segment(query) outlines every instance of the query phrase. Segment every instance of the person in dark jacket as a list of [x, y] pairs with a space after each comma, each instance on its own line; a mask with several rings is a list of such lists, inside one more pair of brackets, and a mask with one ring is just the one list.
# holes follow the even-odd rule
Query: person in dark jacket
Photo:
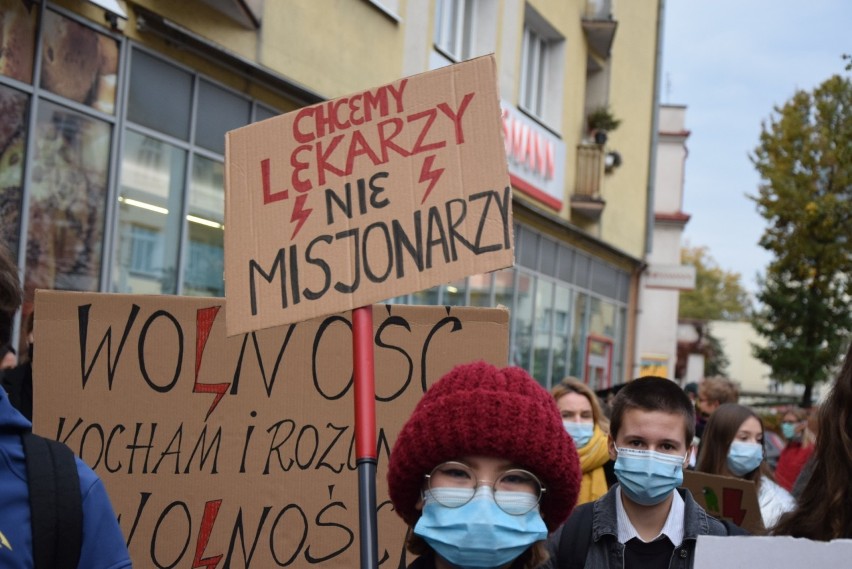
[[[22, 436], [32, 429], [32, 424], [11, 405], [5, 391], [0, 388], [0, 473], [0, 567], [7, 569], [24, 569], [34, 567], [33, 535], [27, 465]], [[74, 458], [80, 485], [80, 497], [82, 505], [82, 540], [80, 546], [78, 569], [126, 569], [132, 566], [124, 540], [106, 491], [98, 476], [78, 458]], [[0, 310], [16, 310], [22, 301], [17, 268], [4, 246], [0, 243]], [[58, 494], [57, 502], [63, 497]]]
[[576, 502], [580, 484], [579, 460], [573, 443], [563, 426], [561, 416], [551, 395], [521, 368], [498, 368], [483, 362], [459, 365], [434, 384], [425, 394], [402, 429], [392, 451], [388, 471], [389, 494], [395, 510], [410, 527], [407, 550], [419, 556], [408, 569], [490, 568], [535, 569], [547, 560], [546, 537], [566, 519]]
[[[707, 514], [694, 500], [688, 491], [680, 489], [695, 428], [694, 406], [680, 387], [668, 379], [657, 377], [646, 377], [631, 381], [620, 391], [613, 402], [608, 445], [618, 483], [597, 501], [579, 506], [565, 525], [550, 538], [553, 553], [552, 568], [561, 569], [574, 566], [570, 548], [587, 547], [584, 559], [579, 566], [589, 569], [687, 569], [693, 566], [696, 543], [698, 535], [729, 535], [726, 525]], [[576, 522], [583, 519], [588, 520], [588, 525]], [[569, 544], [568, 552], [560, 544]]]

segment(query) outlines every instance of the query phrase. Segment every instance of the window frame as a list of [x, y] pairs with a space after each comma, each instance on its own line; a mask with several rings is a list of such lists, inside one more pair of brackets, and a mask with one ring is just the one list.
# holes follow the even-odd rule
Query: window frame
[[435, 24], [433, 36], [433, 43], [436, 50], [452, 61], [458, 62], [471, 58], [473, 53], [476, 18], [476, 2], [472, 0], [436, 0], [435, 7]]
[[562, 110], [565, 46], [564, 36], [527, 4], [523, 29], [518, 100], [518, 108], [552, 132], [558, 133]]

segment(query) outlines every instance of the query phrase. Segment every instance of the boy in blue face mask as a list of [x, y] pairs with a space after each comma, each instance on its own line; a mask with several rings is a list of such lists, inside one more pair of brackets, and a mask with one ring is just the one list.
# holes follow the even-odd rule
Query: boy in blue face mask
[[[694, 501], [689, 492], [678, 488], [683, 480], [683, 469], [687, 462], [695, 427], [694, 406], [680, 387], [666, 378], [647, 377], [631, 381], [620, 391], [613, 402], [610, 427], [609, 449], [618, 483], [598, 501], [578, 507], [560, 531], [551, 538], [555, 569], [580, 565], [587, 569], [608, 568], [628, 569], [637, 568], [692, 568], [697, 535], [728, 535], [728, 526], [711, 517]], [[585, 551], [584, 559], [575, 563], [578, 550]]]
[[565, 520], [576, 503], [580, 482], [579, 460], [573, 443], [563, 427], [561, 416], [551, 395], [520, 368], [497, 368], [481, 361], [456, 367], [427, 391], [402, 429], [393, 448], [388, 469], [388, 488], [394, 509], [410, 527], [408, 550], [420, 556], [408, 569], [536, 569], [546, 560], [546, 537]]

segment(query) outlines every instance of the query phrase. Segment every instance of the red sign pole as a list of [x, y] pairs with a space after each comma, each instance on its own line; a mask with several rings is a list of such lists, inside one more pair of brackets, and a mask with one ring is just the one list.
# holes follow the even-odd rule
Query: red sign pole
[[354, 309], [352, 314], [353, 334], [353, 361], [354, 375], [356, 458], [359, 482], [359, 516], [361, 569], [376, 569], [378, 565], [376, 498], [376, 469], [377, 463], [376, 440], [374, 354], [372, 306], [365, 306]]

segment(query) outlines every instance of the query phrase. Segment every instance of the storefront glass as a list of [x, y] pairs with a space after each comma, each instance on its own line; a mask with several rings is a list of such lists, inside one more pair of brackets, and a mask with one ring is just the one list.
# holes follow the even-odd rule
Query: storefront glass
[[30, 300], [36, 288], [84, 291], [98, 291], [101, 267], [111, 135], [110, 125], [41, 99], [38, 106], [36, 140], [29, 189], [30, 199], [27, 249], [26, 294]]
[[45, 14], [44, 28], [42, 36], [40, 88], [75, 102], [83, 104], [105, 113], [114, 114], [115, 104], [119, 54], [118, 42], [114, 39], [49, 10]]
[[38, 3], [29, 3], [18, 0], [0, 0], [0, 28], [2, 32], [0, 36], [0, 74], [24, 83], [32, 83], [35, 52], [36, 27], [39, 10]]
[[25, 94], [11, 88], [0, 85], [0, 239], [15, 256], [18, 250], [20, 229], [20, 218], [25, 160], [26, 126], [27, 108], [29, 97]]
[[187, 215], [188, 243], [187, 258], [184, 264], [184, 274], [183, 293], [189, 295], [224, 296], [224, 168], [223, 163], [196, 155], [193, 159], [193, 173], [191, 183]]
[[115, 248], [113, 290], [119, 292], [142, 294], [175, 294], [177, 290], [177, 262], [182, 224], [181, 216], [186, 158], [186, 152], [162, 141], [128, 130], [125, 135], [124, 150], [119, 197], [117, 243]]

